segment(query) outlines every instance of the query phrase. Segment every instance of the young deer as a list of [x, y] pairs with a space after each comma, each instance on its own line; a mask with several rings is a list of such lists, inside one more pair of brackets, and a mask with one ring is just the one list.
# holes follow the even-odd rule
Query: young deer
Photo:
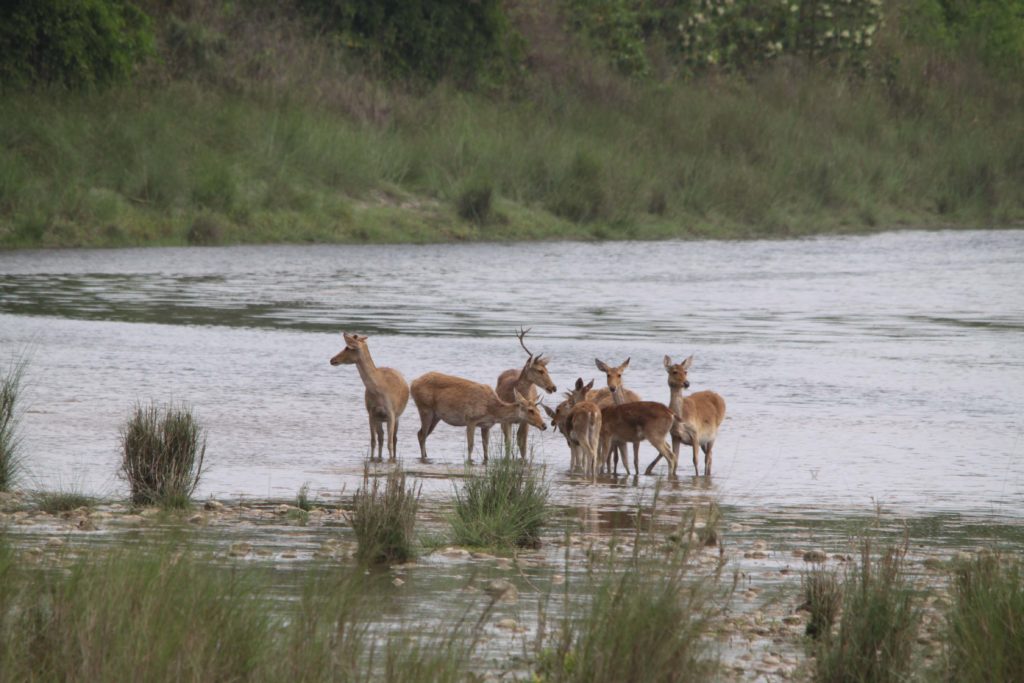
[[[558, 390], [548, 373], [547, 366], [550, 359], [540, 354], [536, 356], [525, 346], [524, 337], [530, 330], [520, 328], [517, 336], [524, 351], [529, 355], [521, 370], [511, 369], [502, 372], [497, 381], [495, 390], [499, 398], [507, 402], [512, 402], [516, 391], [531, 401], [535, 401], [537, 397], [535, 386], [544, 389], [548, 394]], [[527, 447], [528, 425], [526, 421], [518, 423], [517, 442], [521, 457], [525, 458]], [[506, 445], [511, 443], [512, 423], [503, 423], [501, 427]]]
[[[670, 391], [670, 400], [669, 407], [679, 420], [672, 432], [673, 452], [678, 459], [681, 443], [692, 447], [695, 476], [699, 476], [698, 461], [698, 448], [703, 449], [705, 456], [705, 477], [710, 477], [712, 466], [712, 451], [719, 427], [724, 419], [726, 408], [724, 399], [718, 394], [712, 391], [701, 391], [684, 398], [682, 391], [690, 386], [687, 373], [693, 362], [693, 355], [678, 364], [673, 364], [670, 357], [666, 355], [664, 359], [664, 366], [668, 375], [668, 383]], [[658, 457], [647, 467], [646, 474], [650, 474], [661, 456]]]
[[568, 393], [566, 399], [553, 411], [545, 405], [544, 409], [552, 419], [552, 425], [557, 427], [564, 435], [569, 446], [571, 455], [571, 469], [582, 468], [593, 477], [597, 475], [601, 427], [601, 409], [593, 402], [585, 399], [593, 384], [593, 380], [584, 386], [582, 378], [578, 378], [574, 390]]
[[382, 460], [382, 451], [384, 444], [384, 435], [383, 424], [387, 423], [387, 446], [390, 460], [396, 459], [397, 441], [397, 431], [399, 418], [405, 409], [409, 398], [409, 386], [401, 373], [391, 368], [377, 367], [374, 363], [366, 343], [368, 337], [355, 334], [342, 333], [346, 348], [330, 359], [330, 365], [355, 364], [365, 387], [365, 405], [369, 416], [370, 434], [370, 458], [377, 450], [377, 457]]
[[[595, 358], [596, 367], [606, 374], [607, 387], [596, 391], [592, 391], [588, 399], [595, 402], [599, 408], [642, 400], [639, 395], [623, 386], [622, 375], [629, 365], [630, 358], [617, 366], [611, 366]], [[615, 461], [613, 473], [617, 473], [617, 463], [621, 460], [627, 475], [630, 474], [626, 450], [623, 444], [615, 449]], [[634, 470], [638, 475], [639, 469], [639, 442], [634, 442]], [[613, 467], [610, 461], [610, 454], [604, 464], [605, 469], [611, 471]]]
[[601, 453], [605, 460], [609, 459], [612, 448], [629, 443], [639, 446], [639, 442], [646, 439], [670, 464], [670, 474], [675, 475], [675, 456], [665, 441], [677, 420], [673, 412], [659, 402], [639, 401], [608, 406], [601, 409]]
[[528, 400], [517, 391], [513, 392], [514, 402], [503, 402], [491, 387], [465, 379], [431, 371], [413, 381], [411, 387], [412, 396], [421, 418], [421, 426], [418, 436], [422, 459], [426, 460], [426, 440], [440, 420], [454, 426], [464, 426], [466, 430], [468, 459], [471, 463], [475, 429], [480, 427], [484, 463], [488, 458], [488, 440], [490, 428], [495, 424], [525, 422], [545, 431], [546, 426], [535, 402]]

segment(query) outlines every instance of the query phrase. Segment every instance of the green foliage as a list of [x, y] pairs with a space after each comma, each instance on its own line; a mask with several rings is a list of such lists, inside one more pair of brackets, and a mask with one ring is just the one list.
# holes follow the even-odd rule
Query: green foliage
[[399, 467], [388, 470], [383, 488], [377, 476], [371, 481], [368, 467], [364, 472], [363, 486], [354, 495], [353, 508], [348, 517], [358, 543], [356, 555], [360, 562], [370, 564], [388, 564], [405, 562], [414, 556], [414, 534], [420, 491], [414, 486], [406, 487], [406, 475]]
[[977, 681], [1024, 681], [1024, 567], [1019, 559], [991, 553], [982, 553], [972, 560], [958, 564], [955, 568], [953, 584], [953, 600], [947, 613], [946, 662], [945, 680], [970, 683]]
[[500, 0], [478, 0], [472, 3], [456, 0], [300, 0], [300, 5], [320, 18], [329, 29], [337, 34], [342, 45], [357, 54], [369, 65], [388, 75], [420, 78], [433, 82], [449, 79], [468, 86], [495, 79], [510, 65], [515, 53], [516, 45]]
[[127, 0], [8, 0], [0, 24], [0, 85], [21, 86], [42, 83], [56, 84], [71, 88], [97, 86], [127, 79], [136, 65], [154, 51], [155, 39], [150, 18]]
[[121, 473], [130, 485], [132, 503], [144, 505], [160, 505], [166, 507], [187, 507], [201, 477], [206, 449], [205, 431], [187, 406], [168, 406], [160, 410], [154, 403], [143, 407], [140, 403], [121, 430], [122, 457]]
[[649, 75], [651, 68], [646, 51], [646, 38], [642, 24], [645, 4], [655, 4], [626, 0], [569, 0], [566, 10], [572, 28], [599, 54], [605, 56], [616, 70], [625, 75], [641, 77]]
[[9, 369], [4, 377], [0, 378], [0, 492], [10, 491], [16, 482], [21, 471], [20, 438], [18, 434], [18, 405], [25, 365], [22, 361], [16, 361]]
[[459, 194], [456, 200], [456, 208], [458, 215], [463, 219], [481, 225], [487, 224], [492, 219], [492, 205], [494, 190], [492, 185], [485, 181], [475, 181], [467, 184]]
[[1024, 73], [1024, 0], [915, 0], [906, 7], [906, 32], [912, 37], [932, 46], [976, 54], [989, 66], [1018, 76]]
[[482, 474], [470, 475], [461, 490], [456, 490], [454, 512], [451, 519], [456, 542], [464, 546], [493, 548], [536, 547], [539, 543], [539, 532], [549, 517], [547, 486], [527, 461], [510, 454], [489, 463]]
[[57, 491], [42, 491], [35, 493], [32, 497], [32, 501], [36, 508], [53, 515], [82, 508], [92, 508], [96, 502], [94, 498], [75, 490], [61, 490]]
[[819, 566], [801, 577], [804, 597], [804, 606], [809, 611], [810, 617], [805, 629], [807, 635], [813, 638], [824, 639], [830, 638], [833, 624], [841, 606], [842, 592], [835, 571], [826, 569]]

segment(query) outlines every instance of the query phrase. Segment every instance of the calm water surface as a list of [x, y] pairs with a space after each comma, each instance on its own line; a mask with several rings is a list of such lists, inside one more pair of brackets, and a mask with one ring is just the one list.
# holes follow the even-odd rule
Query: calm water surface
[[[1024, 518], [1024, 231], [910, 232], [778, 242], [550, 243], [413, 246], [325, 246], [27, 251], [0, 253], [0, 363], [28, 355], [23, 433], [32, 487], [65, 487], [108, 496], [125, 492], [117, 477], [118, 431], [136, 401], [188, 401], [209, 428], [208, 470], [198, 496], [292, 497], [304, 482], [326, 499], [357, 487], [369, 443], [361, 383], [354, 366], [330, 367], [327, 360], [342, 348], [341, 330], [365, 333], [377, 364], [398, 368], [409, 380], [435, 369], [492, 384], [501, 370], [521, 365], [525, 357], [512, 332], [520, 325], [533, 326], [527, 345], [552, 357], [550, 371], [561, 391], [579, 377], [604, 382], [593, 358], [618, 363], [631, 356], [625, 384], [650, 400], [668, 401], [662, 358], [695, 354], [690, 390], [713, 389], [725, 396], [729, 410], [716, 447], [715, 475], [709, 485], [684, 476], [675, 489], [765, 511], [787, 508], [834, 510], [867, 509], [876, 503], [906, 514], [952, 512], [990, 517]], [[568, 451], [561, 437], [549, 431], [534, 436], [535, 458], [546, 464], [559, 502], [589, 505], [597, 526], [655, 483], [655, 476], [587, 484], [567, 474]], [[421, 465], [415, 436], [419, 418], [411, 402], [399, 429], [399, 455], [435, 500], [448, 495], [464, 461], [464, 429], [440, 425], [427, 443], [432, 462]], [[647, 444], [641, 450], [642, 467], [655, 456]]]

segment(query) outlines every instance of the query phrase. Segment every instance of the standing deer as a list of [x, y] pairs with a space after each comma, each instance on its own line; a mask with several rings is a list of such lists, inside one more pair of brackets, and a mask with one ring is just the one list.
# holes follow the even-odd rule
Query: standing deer
[[471, 463], [475, 429], [480, 427], [484, 463], [488, 458], [488, 440], [490, 428], [497, 423], [503, 424], [525, 422], [542, 430], [547, 428], [537, 406], [539, 400], [535, 402], [523, 397], [517, 390], [513, 391], [514, 402], [507, 402], [500, 399], [491, 387], [465, 379], [431, 371], [413, 381], [411, 387], [412, 396], [420, 415], [421, 425], [418, 436], [422, 459], [426, 460], [426, 440], [440, 420], [454, 426], [464, 426], [466, 430], [468, 459]]
[[570, 449], [571, 457], [571, 469], [584, 468], [592, 477], [596, 477], [599, 463], [600, 436], [602, 419], [601, 410], [595, 403], [585, 398], [593, 386], [593, 380], [584, 386], [582, 378], [578, 378], [574, 390], [567, 394], [567, 399], [553, 411], [545, 405], [545, 410], [552, 419], [552, 425], [558, 427], [565, 437]]
[[[682, 391], [690, 386], [687, 375], [693, 361], [692, 355], [678, 364], [673, 364], [670, 357], [666, 355], [664, 359], [664, 366], [668, 375], [668, 383], [670, 391], [670, 400], [669, 407], [679, 420], [672, 432], [673, 452], [678, 459], [681, 442], [692, 447], [695, 476], [699, 476], [698, 461], [698, 448], [703, 449], [705, 456], [705, 477], [710, 477], [712, 466], [712, 451], [718, 430], [725, 416], [726, 407], [724, 399], [718, 394], [712, 391], [701, 391], [684, 398]], [[650, 474], [660, 458], [660, 454], [648, 467], [645, 473]]]
[[[591, 392], [587, 399], [595, 402], [599, 408], [631, 402], [641, 401], [641, 396], [623, 386], [622, 375], [629, 366], [630, 358], [626, 359], [623, 363], [617, 366], [611, 366], [595, 358], [596, 367], [606, 374], [607, 387]], [[621, 460], [627, 475], [630, 473], [625, 445], [620, 445], [615, 450], [616, 457], [613, 473], [617, 473], [617, 464]], [[634, 443], [634, 471], [639, 474], [639, 441]], [[612, 470], [609, 453], [604, 464], [606, 470]]]
[[[525, 346], [524, 337], [531, 330], [520, 328], [517, 336], [524, 351], [529, 355], [521, 370], [511, 369], [502, 372], [498, 378], [495, 390], [499, 398], [506, 402], [512, 402], [516, 391], [531, 401], [535, 401], [537, 397], [535, 386], [544, 389], [548, 394], [558, 390], [548, 373], [547, 366], [550, 359], [544, 358], [542, 353], [536, 356]], [[521, 457], [526, 458], [528, 427], [528, 423], [524, 421], [518, 424], [517, 441]], [[503, 423], [501, 428], [506, 446], [511, 443], [512, 423]]]
[[369, 416], [370, 434], [370, 458], [377, 450], [377, 457], [382, 460], [382, 452], [384, 444], [384, 435], [383, 424], [387, 423], [387, 446], [390, 460], [396, 459], [397, 443], [397, 431], [399, 418], [405, 409], [409, 398], [409, 387], [403, 375], [395, 369], [375, 366], [366, 343], [368, 337], [355, 334], [342, 333], [346, 348], [330, 359], [330, 365], [355, 364], [365, 387], [365, 405]]
[[676, 457], [664, 440], [678, 421], [672, 411], [658, 402], [640, 401], [608, 406], [601, 409], [601, 454], [606, 461], [610, 456], [612, 448], [629, 443], [639, 446], [639, 442], [646, 439], [670, 464], [670, 472], [674, 477]]

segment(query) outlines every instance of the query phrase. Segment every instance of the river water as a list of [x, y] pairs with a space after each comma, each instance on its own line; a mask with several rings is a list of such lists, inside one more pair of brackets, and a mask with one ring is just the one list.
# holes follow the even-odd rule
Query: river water
[[[369, 444], [362, 385], [354, 366], [331, 367], [327, 360], [342, 348], [341, 330], [366, 334], [377, 365], [397, 368], [410, 380], [432, 369], [492, 384], [503, 369], [520, 366], [525, 356], [513, 333], [520, 324], [531, 328], [527, 346], [552, 357], [549, 369], [561, 392], [578, 377], [604, 382], [593, 358], [616, 364], [631, 357], [624, 384], [649, 400], [669, 400], [662, 360], [694, 354], [690, 390], [713, 389], [725, 397], [729, 414], [720, 431], [712, 481], [694, 480], [684, 451], [676, 490], [754, 509], [863, 510], [877, 505], [906, 514], [947, 513], [1019, 519], [1024, 511], [1024, 231], [905, 232], [786, 241], [479, 244], [412, 246], [308, 246], [25, 251], [0, 253], [0, 364], [27, 359], [21, 427], [30, 488], [69, 488], [97, 495], [123, 495], [127, 486], [116, 477], [120, 429], [136, 401], [187, 401], [208, 429], [208, 467], [197, 496], [290, 498], [306, 482], [312, 495], [328, 499], [358, 486]], [[597, 524], [652, 488], [657, 476], [587, 482], [568, 473], [568, 451], [560, 434], [533, 432], [534, 458], [545, 465], [557, 503], [588, 505]], [[446, 498], [464, 469], [465, 430], [440, 424], [428, 442], [431, 462], [420, 463], [416, 435], [418, 416], [411, 401], [399, 427], [399, 456], [430, 498]], [[642, 446], [641, 468], [655, 456], [651, 446]]]

